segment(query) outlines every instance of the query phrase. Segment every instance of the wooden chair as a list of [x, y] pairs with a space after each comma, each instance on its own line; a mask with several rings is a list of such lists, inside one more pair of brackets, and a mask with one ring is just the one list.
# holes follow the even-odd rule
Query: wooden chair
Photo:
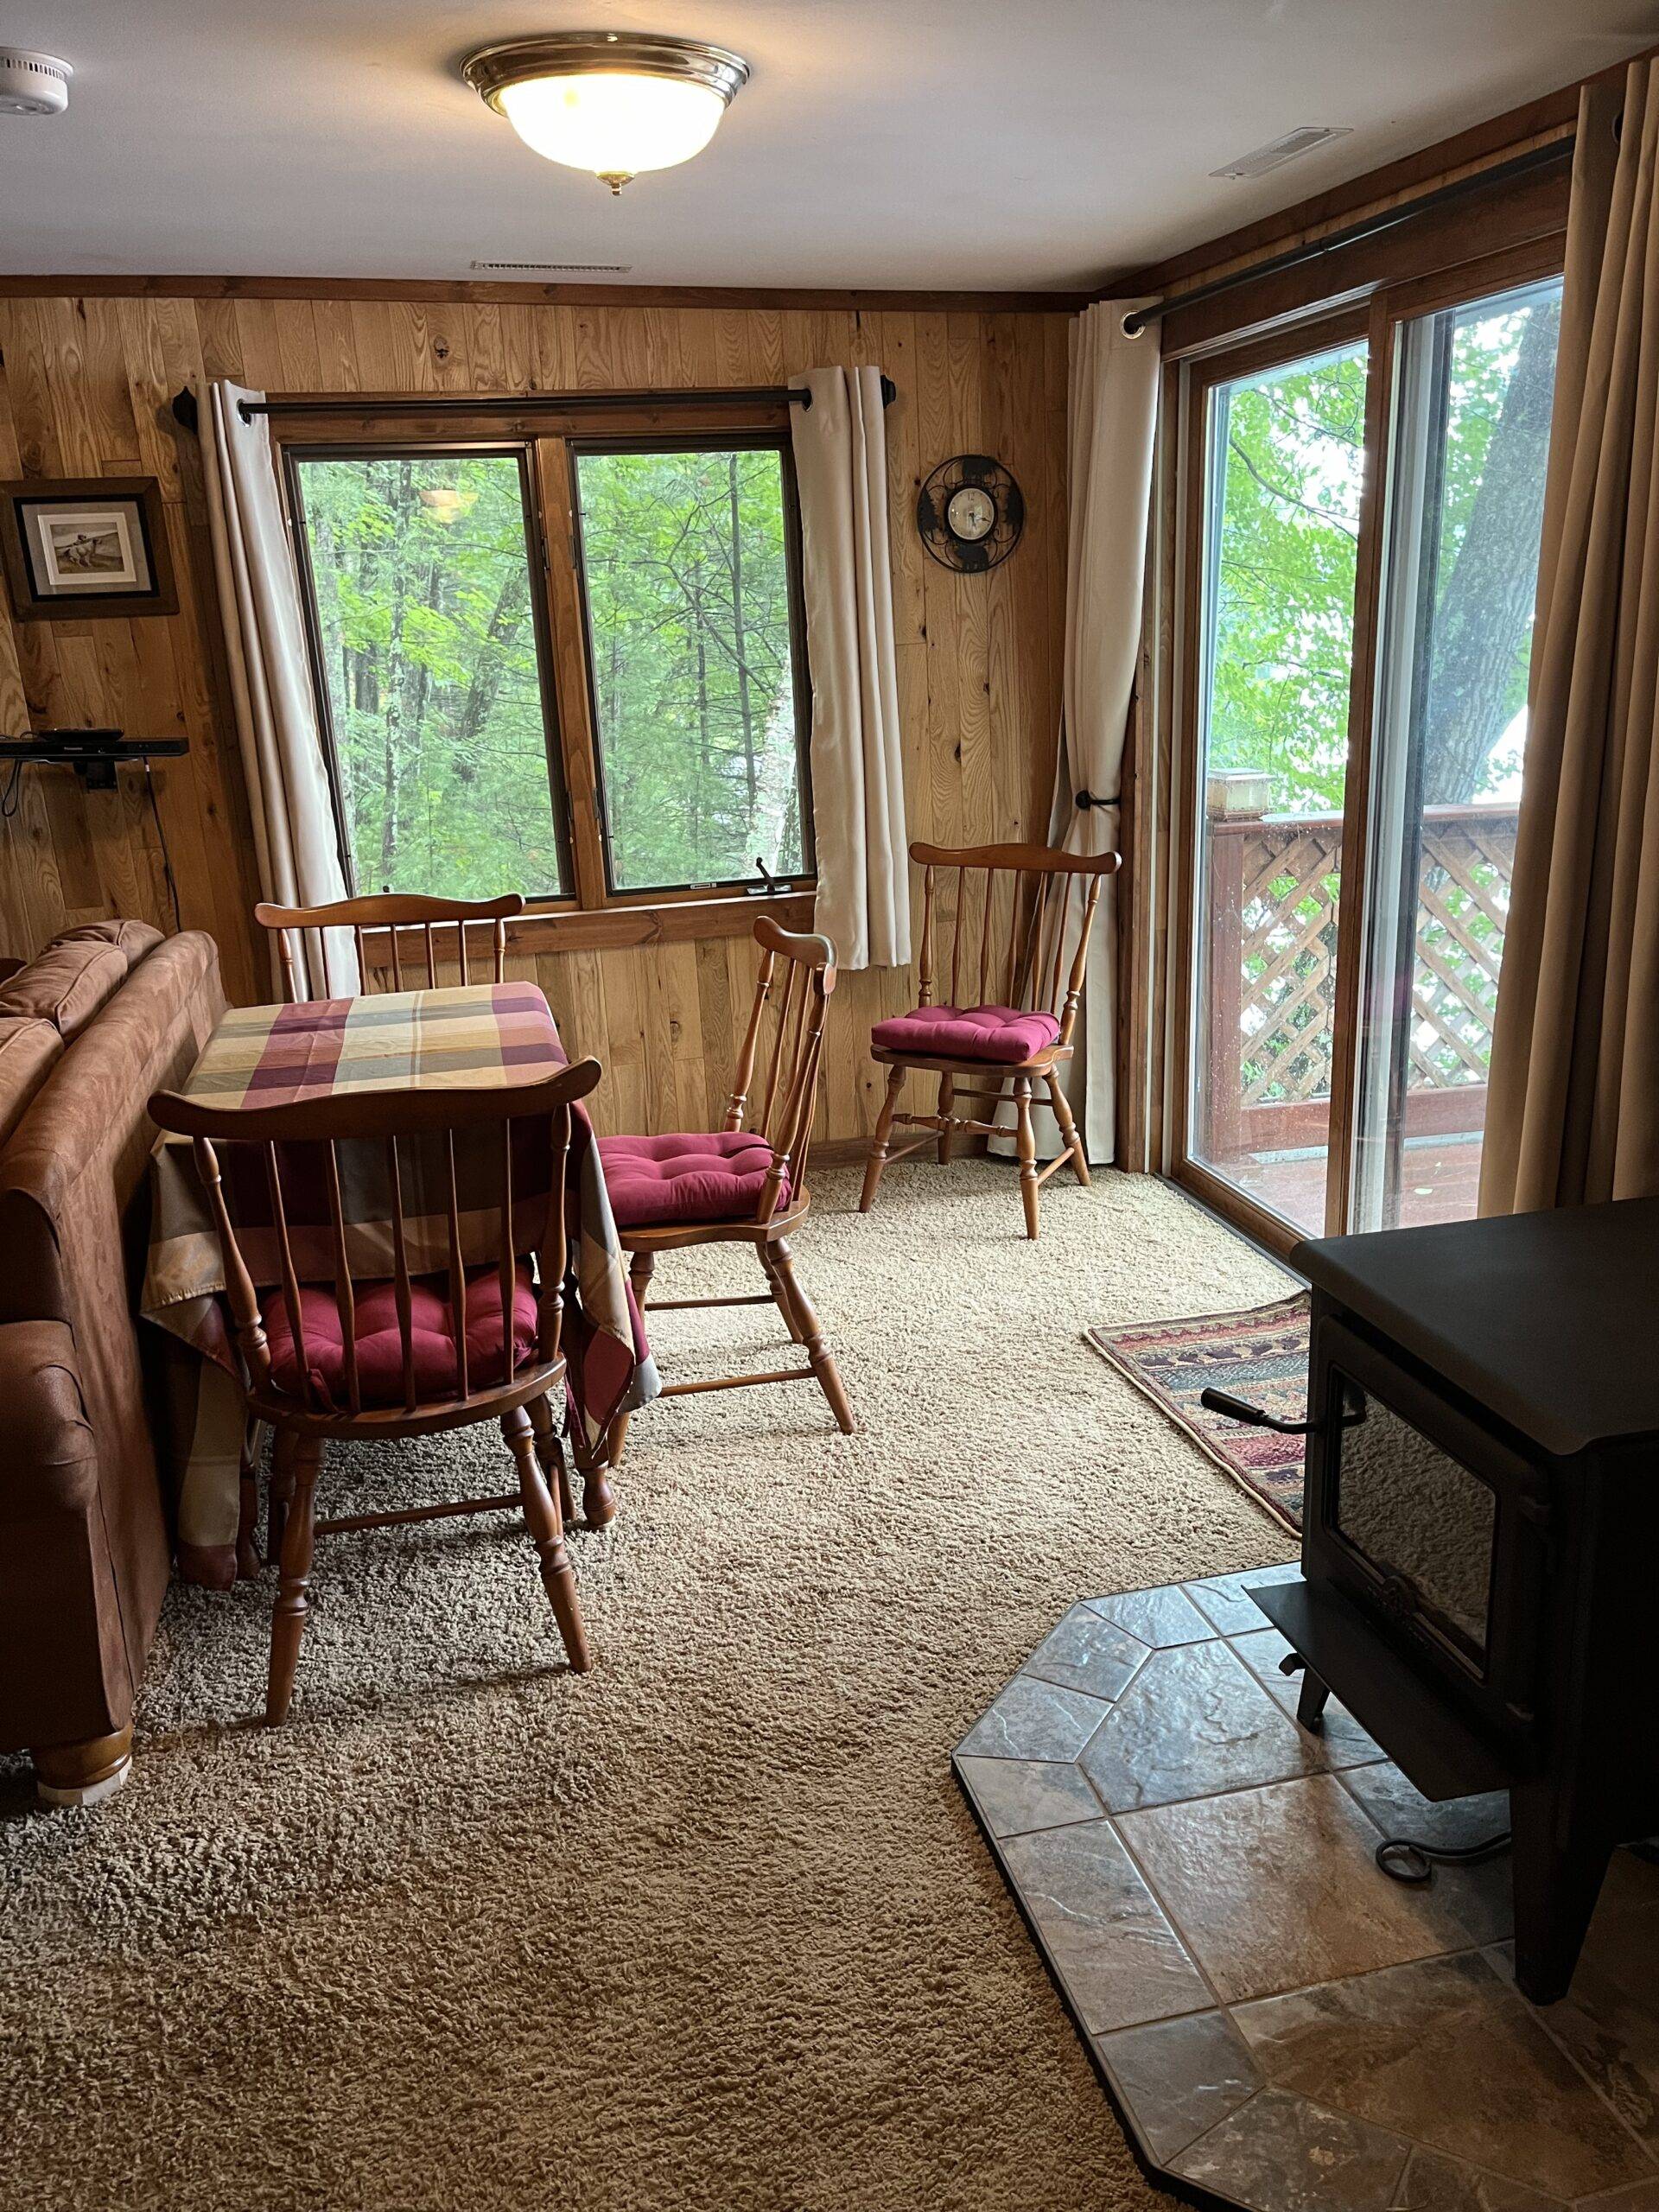
[[[620, 1241], [631, 1255], [631, 1281], [643, 1313], [659, 1253], [711, 1243], [748, 1244], [755, 1253], [767, 1287], [753, 1294], [657, 1301], [652, 1312], [775, 1302], [792, 1341], [804, 1348], [808, 1365], [664, 1386], [664, 1396], [816, 1378], [843, 1434], [855, 1428], [848, 1398], [814, 1310], [796, 1274], [787, 1239], [810, 1211], [807, 1170], [827, 1000], [835, 985], [834, 947], [822, 936], [791, 934], [763, 918], [753, 931], [761, 953], [754, 996], [721, 1130], [643, 1138], [616, 1136], [599, 1140]], [[608, 1444], [612, 1465], [619, 1462], [628, 1416], [613, 1423]]]
[[[434, 931], [454, 927], [454, 965], [461, 985], [473, 982], [467, 931], [471, 925], [489, 925], [490, 981], [504, 981], [507, 920], [524, 912], [525, 899], [517, 893], [486, 900], [467, 901], [403, 893], [384, 893], [350, 899], [315, 907], [285, 907], [262, 901], [254, 909], [255, 922], [277, 934], [287, 1003], [301, 999], [295, 940], [297, 932], [352, 929], [361, 981], [359, 995], [372, 995], [376, 968], [387, 976], [390, 989], [427, 988], [440, 988], [440, 954]], [[414, 982], [405, 982], [403, 939], [417, 932], [421, 942], [409, 946]], [[326, 937], [320, 937], [326, 996], [340, 995], [327, 987], [329, 956]], [[384, 936], [387, 941], [380, 961], [372, 963], [368, 940]]]
[[[573, 1103], [593, 1090], [601, 1069], [588, 1058], [521, 1090], [369, 1092], [263, 1109], [209, 1107], [173, 1092], [156, 1095], [149, 1109], [161, 1128], [190, 1136], [221, 1244], [229, 1306], [251, 1379], [250, 1414], [275, 1428], [270, 1549], [281, 1559], [268, 1676], [266, 1721], [279, 1724], [289, 1711], [307, 1612], [315, 1535], [516, 1507], [523, 1510], [568, 1657], [577, 1672], [591, 1664], [563, 1526], [569, 1496], [558, 1433], [566, 1385], [561, 1335], [567, 1258], [565, 1177]], [[393, 1440], [432, 1434], [497, 1418], [519, 1475], [518, 1493], [317, 1522], [314, 1495], [327, 1440]], [[513, 1127], [535, 1116], [548, 1120], [551, 1150], [544, 1225], [534, 1249], [539, 1294], [514, 1249]], [[456, 1136], [486, 1145], [492, 1127], [499, 1132], [499, 1173], [483, 1168], [484, 1187], [494, 1181], [499, 1262], [466, 1266], [456, 1173]], [[341, 1189], [371, 1172], [377, 1147], [385, 1169], [391, 1282], [354, 1281], [349, 1255], [362, 1230], [347, 1217]], [[281, 1282], [262, 1306], [247, 1249], [257, 1236], [274, 1261], [268, 1279]], [[405, 1190], [437, 1196], [446, 1215], [417, 1217], [407, 1209]], [[261, 1184], [270, 1223], [233, 1218]], [[327, 1283], [304, 1280], [296, 1251], [333, 1276]], [[444, 1260], [429, 1274], [411, 1264], [411, 1249]]]
[[[1039, 1186], [1068, 1160], [1083, 1185], [1090, 1181], [1084, 1150], [1056, 1069], [1069, 1058], [1102, 880], [1120, 865], [1116, 852], [1088, 858], [1027, 843], [953, 849], [915, 842], [909, 856], [924, 869], [924, 919], [918, 961], [919, 1004], [911, 1012], [874, 1026], [871, 1056], [891, 1071], [867, 1164], [860, 1211], [870, 1210], [887, 1162], [923, 1147], [926, 1136], [892, 1149], [893, 1125], [936, 1132], [939, 1162], [948, 1163], [953, 1136], [1002, 1135], [995, 1122], [955, 1112], [958, 1097], [997, 1106], [1011, 1084], [1027, 1236], [1038, 1237]], [[1039, 1173], [1031, 1103], [1039, 1081], [1046, 1090], [1065, 1147], [1046, 1168]], [[934, 1114], [899, 1113], [898, 1098], [911, 1071], [938, 1076], [938, 1109]], [[994, 1090], [963, 1087], [985, 1078], [995, 1078]]]

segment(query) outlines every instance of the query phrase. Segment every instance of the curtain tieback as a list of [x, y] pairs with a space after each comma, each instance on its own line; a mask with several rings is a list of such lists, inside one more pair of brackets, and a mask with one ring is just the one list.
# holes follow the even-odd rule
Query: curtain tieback
[[1097, 796], [1085, 789], [1081, 789], [1075, 793], [1075, 803], [1077, 809], [1085, 811], [1092, 808], [1106, 809], [1118, 806], [1121, 802], [1117, 794], [1106, 798]]

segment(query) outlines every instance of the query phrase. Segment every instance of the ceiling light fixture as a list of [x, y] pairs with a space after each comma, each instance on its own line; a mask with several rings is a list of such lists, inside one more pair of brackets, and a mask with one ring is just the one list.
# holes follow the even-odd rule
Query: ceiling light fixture
[[711, 140], [727, 106], [749, 75], [747, 62], [725, 48], [680, 38], [631, 33], [569, 32], [493, 45], [469, 56], [461, 72], [489, 106], [506, 118], [527, 145], [549, 159], [593, 173], [615, 194], [639, 172], [675, 166], [700, 152]]

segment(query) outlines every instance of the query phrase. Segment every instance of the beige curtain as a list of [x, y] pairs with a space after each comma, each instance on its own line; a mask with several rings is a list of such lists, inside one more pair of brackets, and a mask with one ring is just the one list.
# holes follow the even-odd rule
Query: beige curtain
[[[273, 446], [264, 417], [243, 418], [238, 405], [264, 397], [222, 380], [209, 387], [200, 429], [216, 579], [241, 756], [251, 811], [261, 893], [268, 900], [288, 905], [316, 905], [346, 895], [305, 641], [297, 577], [284, 525]], [[308, 934], [302, 947], [305, 991], [314, 996], [352, 995], [359, 982], [352, 933], [346, 929]]]
[[802, 517], [804, 598], [813, 704], [810, 760], [818, 883], [817, 926], [836, 944], [838, 964], [846, 969], [904, 965], [911, 958], [908, 872], [893, 625], [884, 412], [880, 370], [823, 368], [804, 377], [812, 404], [790, 410]]
[[1659, 1192], [1659, 74], [1643, 61], [1624, 80], [1584, 88], [1574, 162], [1530, 693], [1530, 724], [1511, 902], [1495, 1029], [1480, 1202], [1484, 1215]]
[[[1144, 302], [1116, 299], [1089, 308], [1071, 324], [1068, 419], [1068, 553], [1060, 746], [1050, 833], [1052, 844], [1090, 855], [1118, 848], [1121, 832], [1119, 783], [1139, 658], [1160, 370], [1158, 325], [1129, 338], [1123, 331], [1124, 317]], [[1065, 1087], [1090, 1160], [1110, 1161], [1116, 1149], [1116, 937], [1115, 880], [1108, 878], [1103, 890]], [[1079, 791], [1113, 804], [1078, 808]], [[1058, 1149], [1058, 1133], [1044, 1132], [1050, 1153]]]

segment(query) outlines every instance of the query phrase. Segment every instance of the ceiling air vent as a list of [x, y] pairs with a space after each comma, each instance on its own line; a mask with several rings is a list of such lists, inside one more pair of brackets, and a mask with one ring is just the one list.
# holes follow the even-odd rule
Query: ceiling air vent
[[524, 261], [474, 259], [470, 264], [471, 270], [480, 272], [521, 275], [604, 275], [629, 273], [633, 264], [543, 263]]
[[1352, 133], [1350, 126], [1299, 126], [1273, 141], [1208, 174], [1215, 178], [1251, 181], [1324, 144]]

